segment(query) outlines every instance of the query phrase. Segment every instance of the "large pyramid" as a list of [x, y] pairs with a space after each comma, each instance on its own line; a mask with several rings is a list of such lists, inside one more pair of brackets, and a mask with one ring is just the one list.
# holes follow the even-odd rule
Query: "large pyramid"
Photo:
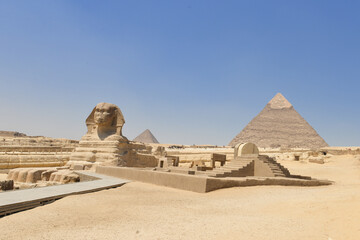
[[159, 143], [157, 139], [154, 136], [149, 129], [146, 129], [145, 131], [140, 134], [140, 135], [133, 139], [133, 141], [145, 143]]
[[293, 107], [291, 103], [279, 92], [265, 107], [229, 144], [230, 146], [234, 146], [238, 143], [250, 142], [255, 144], [259, 147], [270, 147], [274, 148], [278, 147], [291, 148], [307, 148], [314, 149], [328, 146], [328, 145], [297, 111]]

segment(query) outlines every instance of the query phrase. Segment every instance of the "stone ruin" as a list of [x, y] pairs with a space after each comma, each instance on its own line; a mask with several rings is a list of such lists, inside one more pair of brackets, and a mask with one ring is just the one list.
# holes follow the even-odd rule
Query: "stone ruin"
[[45, 137], [21, 136], [16, 137], [10, 136], [2, 136], [2, 139], [0, 136], [0, 169], [7, 169], [27, 167], [57, 167], [64, 166], [69, 161], [70, 155], [78, 144], [78, 141], [66, 139], [57, 139]]
[[[225, 154], [213, 153], [210, 161], [211, 165], [207, 166], [204, 161], [200, 160], [192, 162], [188, 168], [184, 167], [179, 167], [179, 157], [176, 157], [178, 161], [175, 161], [169, 156], [161, 158], [158, 165], [154, 170], [170, 172], [204, 176], [217, 178], [234, 177], [247, 177], [251, 176], [260, 177], [272, 177], [295, 178], [308, 178], [290, 174], [289, 170], [280, 164], [273, 158], [266, 155], [260, 155], [258, 147], [252, 143], [239, 143], [234, 148], [234, 159], [228, 162]], [[220, 162], [220, 166], [216, 166], [216, 162]]]
[[290, 171], [284, 167], [280, 164], [276, 162], [274, 158], [271, 158], [266, 155], [259, 155], [259, 151], [256, 145], [252, 143], [239, 143], [234, 148], [234, 160], [227, 163], [223, 166], [219, 168], [213, 170], [209, 175], [211, 177], [245, 177], [249, 176], [270, 177], [291, 177]]
[[62, 184], [72, 183], [80, 181], [80, 176], [73, 171], [68, 169], [60, 168], [17, 168], [10, 170], [7, 177], [7, 181], [13, 181], [15, 188], [20, 188], [20, 189], [37, 187], [42, 186], [48, 186]]
[[0, 181], [0, 191], [2, 191], [13, 190], [14, 188], [14, 181], [12, 180], [2, 180], [4, 181]]
[[211, 166], [207, 166], [200, 160], [189, 167], [179, 166], [179, 157], [173, 156], [161, 157], [157, 167], [150, 169], [123, 168], [119, 167], [103, 166], [97, 166], [96, 173], [137, 181], [145, 182], [163, 186], [170, 187], [197, 192], [209, 192], [217, 189], [241, 186], [273, 185], [296, 186], [313, 186], [330, 185], [332, 182], [325, 180], [312, 179], [311, 177], [291, 174], [288, 169], [278, 163], [275, 159], [268, 156], [259, 154], [259, 150], [255, 144], [251, 143], [242, 143], [236, 145], [233, 151], [234, 159], [227, 162], [225, 154], [213, 153], [211, 161]]

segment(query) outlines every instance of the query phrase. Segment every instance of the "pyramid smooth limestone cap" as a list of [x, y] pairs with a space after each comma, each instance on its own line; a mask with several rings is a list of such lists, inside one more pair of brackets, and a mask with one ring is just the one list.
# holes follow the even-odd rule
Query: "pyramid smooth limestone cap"
[[269, 102], [268, 105], [273, 109], [280, 109], [291, 108], [292, 106], [292, 105], [281, 93], [277, 93]]

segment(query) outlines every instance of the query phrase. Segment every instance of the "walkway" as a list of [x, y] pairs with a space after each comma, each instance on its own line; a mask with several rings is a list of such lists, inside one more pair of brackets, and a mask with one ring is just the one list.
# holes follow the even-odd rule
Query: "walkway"
[[0, 193], [0, 217], [13, 213], [20, 211], [25, 210], [46, 204], [69, 195], [88, 193], [121, 186], [130, 181], [117, 178], [111, 177], [91, 172], [77, 171], [80, 173], [97, 179], [91, 181], [45, 187], [36, 188], [3, 192]]

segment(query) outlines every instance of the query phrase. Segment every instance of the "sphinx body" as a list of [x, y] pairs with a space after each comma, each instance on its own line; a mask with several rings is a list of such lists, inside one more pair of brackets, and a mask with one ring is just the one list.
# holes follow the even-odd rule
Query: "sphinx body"
[[108, 103], [99, 103], [94, 108], [86, 120], [87, 132], [80, 140], [79, 145], [71, 155], [70, 160], [68, 164], [73, 165], [77, 164], [90, 165], [96, 164], [105, 165], [135, 167], [153, 167], [157, 165], [158, 158], [151, 153], [152, 148], [143, 144], [130, 142], [126, 137], [122, 135], [122, 128], [125, 122], [122, 112], [116, 105]]

